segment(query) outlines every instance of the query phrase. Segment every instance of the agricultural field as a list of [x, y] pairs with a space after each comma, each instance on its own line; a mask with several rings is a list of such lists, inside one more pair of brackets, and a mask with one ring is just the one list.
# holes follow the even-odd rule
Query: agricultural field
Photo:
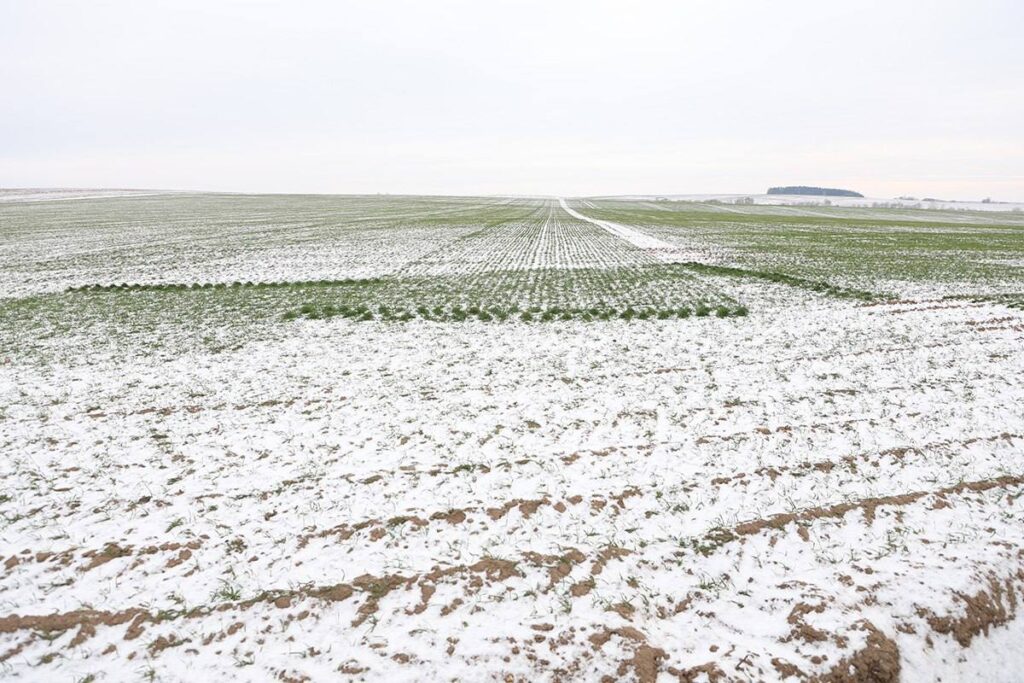
[[749, 206], [699, 202], [625, 202], [599, 199], [582, 201], [588, 215], [598, 219], [628, 221], [652, 236], [673, 244], [702, 245], [703, 261], [822, 279], [837, 284], [907, 297], [981, 293], [1020, 293], [1024, 258], [1024, 211], [997, 212], [854, 208], [818, 206]]
[[80, 193], [61, 196], [35, 191], [0, 203], [0, 679], [21, 681], [339, 680], [660, 681], [1017, 681], [1024, 666], [1024, 237], [1024, 216], [1013, 213], [829, 207], [759, 206], [615, 199]]

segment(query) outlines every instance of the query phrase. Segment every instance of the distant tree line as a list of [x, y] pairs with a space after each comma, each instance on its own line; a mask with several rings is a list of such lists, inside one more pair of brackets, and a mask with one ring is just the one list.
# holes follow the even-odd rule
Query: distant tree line
[[784, 186], [769, 188], [767, 194], [802, 195], [825, 196], [856, 197], [864, 198], [864, 195], [853, 191], [840, 189], [816, 187], [812, 186]]

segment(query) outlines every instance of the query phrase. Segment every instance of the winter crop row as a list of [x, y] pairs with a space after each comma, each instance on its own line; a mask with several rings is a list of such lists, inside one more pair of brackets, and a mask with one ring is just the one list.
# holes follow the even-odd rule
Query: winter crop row
[[304, 304], [297, 309], [286, 312], [282, 318], [289, 320], [300, 318], [315, 320], [339, 316], [359, 321], [370, 321], [374, 320], [406, 322], [415, 319], [449, 322], [476, 320], [483, 322], [501, 322], [518, 320], [524, 322], [580, 321], [585, 322], [619, 319], [624, 320], [651, 320], [684, 319], [692, 317], [742, 317], [748, 315], [748, 310], [744, 305], [730, 306], [720, 304], [713, 307], [700, 303], [692, 307], [684, 306], [658, 309], [649, 307], [637, 308], [630, 306], [620, 309], [607, 307], [567, 308], [555, 306], [547, 308], [535, 307], [523, 310], [514, 305], [508, 308], [471, 306], [464, 308], [460, 306], [419, 306], [414, 309], [394, 309], [381, 304], [375, 310], [365, 305], [347, 306]]

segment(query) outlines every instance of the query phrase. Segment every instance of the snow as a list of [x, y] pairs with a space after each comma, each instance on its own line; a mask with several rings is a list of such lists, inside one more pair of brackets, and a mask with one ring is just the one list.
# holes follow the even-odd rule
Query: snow
[[[779, 680], [786, 664], [810, 675], [825, 673], [862, 650], [876, 654], [875, 632], [896, 646], [904, 680], [1012, 680], [1024, 623], [1006, 595], [1023, 604], [1024, 475], [1024, 313], [992, 303], [961, 301], [848, 303], [777, 285], [754, 283], [734, 292], [752, 306], [748, 318], [522, 324], [251, 320], [242, 344], [194, 345], [192, 339], [220, 331], [201, 315], [110, 342], [106, 324], [31, 338], [0, 330], [0, 515], [0, 672], [8, 680], [125, 680], [152, 672], [155, 679], [244, 680], [360, 678], [382, 680], [651, 678], [641, 659], [654, 660], [663, 682], [712, 664], [728, 680]], [[996, 586], [1000, 610], [964, 645], [941, 624], [966, 616], [970, 598]], [[638, 229], [590, 219], [562, 203], [567, 214], [642, 249], [656, 249]], [[541, 246], [529, 262], [547, 259], [543, 245], [569, 221], [550, 212], [535, 217]], [[463, 244], [459, 263], [477, 264], [477, 246]]]
[[[880, 628], [915, 617], [918, 606], [953, 609], [953, 591], [969, 587], [978, 573], [1012, 571], [1016, 555], [991, 546], [989, 538], [1020, 544], [1019, 486], [966, 498], [937, 513], [921, 502], [883, 512], [869, 525], [856, 513], [812, 523], [809, 543], [790, 529], [760, 535], [704, 557], [686, 545], [718, 527], [844, 501], [944, 488], [1020, 471], [1024, 438], [998, 436], [1024, 423], [1019, 377], [1019, 332], [978, 333], [966, 322], [1003, 316], [1003, 311], [979, 304], [893, 316], [890, 307], [843, 307], [831, 303], [806, 309], [784, 305], [747, 321], [531, 326], [361, 325], [344, 321], [273, 327], [238, 351], [154, 359], [141, 350], [107, 358], [66, 358], [47, 367], [4, 366], [3, 476], [13, 499], [4, 508], [27, 516], [4, 529], [4, 558], [26, 550], [70, 555], [71, 561], [21, 562], [4, 573], [0, 590], [10, 611], [41, 615], [90, 607], [114, 611], [145, 605], [153, 610], [208, 604], [227, 580], [247, 599], [268, 591], [350, 582], [362, 574], [407, 576], [496, 556], [523, 562], [524, 553], [559, 555], [574, 547], [589, 559], [612, 544], [634, 554], [608, 563], [590, 596], [566, 599], [570, 585], [590, 575], [586, 562], [545, 593], [546, 568], [523, 567], [524, 577], [494, 583], [443, 618], [438, 611], [465, 591], [463, 579], [438, 589], [426, 612], [409, 617], [420, 592], [402, 589], [383, 602], [372, 630], [350, 628], [357, 600], [327, 604], [306, 598], [292, 612], [312, 610], [299, 632], [287, 627], [254, 654], [260, 671], [288, 665], [315, 677], [325, 662], [299, 667], [280, 650], [287, 633], [317, 647], [341, 634], [329, 659], [335, 666], [351, 655], [382, 677], [412, 675], [382, 655], [418, 650], [420, 673], [461, 677], [509, 651], [488, 637], [528, 638], [528, 623], [547, 621], [565, 629], [635, 626], [677, 666], [702, 664], [712, 643], [737, 650], [731, 658], [713, 658], [727, 671], [749, 653], [768, 676], [767, 654], [785, 652], [803, 668], [815, 651], [841, 656], [834, 646], [776, 645], [787, 632], [786, 613], [811, 590], [843, 605], [812, 623], [848, 636], [856, 619], [871, 613], [856, 590], [836, 593], [835, 576], [873, 557], [872, 593], [886, 606], [870, 619]], [[122, 656], [134, 648], [111, 628], [84, 649], [42, 641], [9, 663], [14, 676], [30, 676], [28, 662], [60, 645], [59, 671], [98, 671], [86, 654], [116, 641]], [[112, 543], [136, 549], [200, 540], [189, 561], [167, 569], [178, 550], [118, 558], [85, 572], [86, 553]], [[236, 617], [216, 614], [192, 622], [154, 625], [138, 648], [169, 632], [195, 639]], [[199, 650], [191, 670], [215, 677], [230, 675], [234, 664]], [[517, 500], [551, 500], [528, 516], [515, 508], [494, 521], [483, 510]], [[621, 599], [638, 602], [638, 613], [626, 620], [601, 606]], [[655, 611], [694, 595], [696, 606], [665, 621]], [[559, 655], [568, 663], [593, 649], [581, 636]], [[179, 658], [154, 655], [145, 660], [174, 677]], [[459, 655], [447, 658], [433, 643], [461, 637]], [[430, 518], [451, 509], [470, 510], [460, 524]], [[428, 524], [386, 527], [386, 519], [416, 515]], [[254, 636], [237, 635], [221, 646], [242, 652]], [[723, 592], [699, 590], [699, 583], [729, 576]], [[268, 607], [242, 617], [251, 635]], [[345, 538], [333, 529], [382, 520]], [[615, 655], [602, 650], [597, 670], [614, 669]], [[839, 465], [826, 471], [798, 465], [815, 461]], [[897, 456], [885, 451], [911, 445], [921, 449]], [[116, 677], [119, 664], [106, 660], [101, 667]], [[640, 493], [616, 503], [614, 497], [632, 488]], [[569, 600], [571, 612], [559, 617], [559, 600]], [[478, 623], [472, 639], [461, 622]], [[782, 587], [797, 575], [802, 586]], [[897, 531], [899, 546], [885, 550]]]

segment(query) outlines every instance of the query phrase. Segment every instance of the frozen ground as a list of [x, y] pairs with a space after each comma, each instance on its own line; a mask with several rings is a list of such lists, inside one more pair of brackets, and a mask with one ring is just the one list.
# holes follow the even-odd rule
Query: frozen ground
[[[994, 300], [929, 297], [853, 301], [763, 279], [722, 276], [717, 286], [751, 309], [746, 317], [548, 322], [281, 320], [278, 296], [217, 304], [220, 291], [17, 294], [19, 279], [7, 273], [10, 295], [0, 315], [0, 675], [11, 680], [640, 680], [1013, 681], [1024, 662], [1024, 441], [1024, 313]], [[448, 253], [458, 255], [455, 271], [473, 270], [484, 254], [549, 253], [557, 265], [594, 264], [587, 247], [563, 252], [558, 244], [602, 245], [617, 233], [540, 202], [506, 227], [483, 233], [457, 228]], [[632, 260], [666, 253], [608, 246], [593, 251]], [[50, 255], [68, 281], [83, 281], [56, 251]], [[656, 237], [686, 248], [685, 233], [664, 228]], [[714, 247], [706, 233], [692, 238], [695, 250]], [[146, 265], [126, 257], [125, 274]], [[180, 303], [190, 296], [205, 297], [197, 308]]]

